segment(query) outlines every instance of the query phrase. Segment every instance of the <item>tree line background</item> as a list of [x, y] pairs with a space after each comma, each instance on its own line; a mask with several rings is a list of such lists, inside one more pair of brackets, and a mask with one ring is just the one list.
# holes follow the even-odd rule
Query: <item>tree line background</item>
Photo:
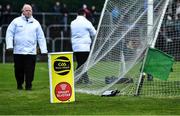
[[27, 3], [32, 4], [32, 3], [36, 5], [40, 13], [41, 12], [52, 12], [52, 9], [56, 1], [59, 1], [61, 3], [65, 3], [67, 6], [69, 11], [71, 12], [75, 12], [80, 8], [81, 8], [83, 4], [86, 4], [89, 8], [93, 5], [95, 5], [98, 12], [101, 12], [104, 2], [104, 0], [0, 0], [0, 4], [4, 6], [7, 4], [10, 4], [13, 10], [13, 12], [20, 12], [22, 7], [24, 3]]

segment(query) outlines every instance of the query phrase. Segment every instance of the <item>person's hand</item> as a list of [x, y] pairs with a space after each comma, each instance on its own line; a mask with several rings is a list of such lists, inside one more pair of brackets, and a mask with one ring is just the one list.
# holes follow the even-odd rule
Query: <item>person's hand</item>
[[10, 49], [6, 49], [6, 53], [8, 54], [12, 54], [13, 52], [13, 48], [8, 48]]
[[41, 56], [47, 56], [47, 53], [41, 53]]
[[36, 49], [37, 54], [40, 54], [40, 48], [38, 46]]

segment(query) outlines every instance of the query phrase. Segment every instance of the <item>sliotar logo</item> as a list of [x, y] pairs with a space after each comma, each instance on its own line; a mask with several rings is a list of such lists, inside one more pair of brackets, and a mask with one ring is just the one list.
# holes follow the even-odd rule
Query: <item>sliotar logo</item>
[[68, 58], [64, 56], [59, 56], [61, 57], [56, 58], [54, 62], [54, 69], [56, 73], [60, 75], [64, 75], [68, 74], [71, 68], [71, 64], [69, 59]]
[[70, 84], [66, 82], [62, 82], [58, 84], [57, 84], [55, 88], [55, 94], [57, 99], [61, 101], [66, 101], [70, 99], [72, 95], [72, 88]]

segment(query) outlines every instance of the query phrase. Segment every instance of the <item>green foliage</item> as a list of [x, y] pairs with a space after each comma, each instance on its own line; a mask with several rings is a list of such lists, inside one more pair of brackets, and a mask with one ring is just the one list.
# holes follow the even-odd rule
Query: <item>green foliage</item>
[[33, 90], [31, 91], [20, 90], [16, 90], [16, 81], [15, 83], [13, 64], [0, 64], [0, 115], [85, 115], [89, 114], [94, 115], [148, 115], [180, 115], [180, 103], [179, 105], [180, 98], [158, 98], [126, 96], [104, 97], [97, 96], [84, 94], [76, 93], [76, 101], [72, 103], [62, 104], [52, 104], [50, 103], [48, 67], [47, 63], [38, 63], [36, 66], [35, 80], [33, 82]]

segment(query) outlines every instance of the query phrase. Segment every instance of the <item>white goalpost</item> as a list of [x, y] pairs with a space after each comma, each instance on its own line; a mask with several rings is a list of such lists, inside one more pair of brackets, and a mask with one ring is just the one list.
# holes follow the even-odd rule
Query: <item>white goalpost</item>
[[[172, 45], [171, 47], [163, 44], [164, 43], [173, 43], [175, 49], [179, 49], [180, 47], [179, 45], [180, 45], [180, 40], [176, 41], [175, 41], [178, 37], [178, 33], [176, 33], [176, 30], [172, 30], [175, 32], [168, 32], [169, 28], [167, 24], [168, 20], [167, 17], [164, 17], [166, 13], [166, 10], [168, 6], [169, 1], [166, 1], [165, 6], [166, 6], [165, 10], [162, 11], [163, 17], [160, 18], [160, 22], [157, 26], [157, 31], [156, 31], [153, 39], [151, 44], [151, 48], [155, 48], [161, 50], [166, 55], [171, 55], [175, 61], [174, 66], [171, 70], [172, 73], [169, 76], [167, 80], [163, 80], [155, 78], [151, 75], [144, 75], [144, 78], [146, 78], [143, 83], [140, 84], [144, 84], [139, 86], [143, 86], [142, 87], [140, 95], [148, 96], [163, 97], [175, 97], [180, 96], [180, 78], [176, 77], [178, 76], [178, 71], [176, 70], [180, 70], [180, 66], [178, 62], [179, 60], [178, 58], [180, 54], [176, 50], [172, 49]], [[176, 23], [176, 19], [175, 21], [170, 21], [174, 23], [173, 25], [171, 24], [171, 28], [173, 28], [173, 29], [178, 27], [180, 26]], [[171, 34], [168, 39], [165, 35], [164, 37], [161, 36], [165, 34], [163, 33], [171, 33]], [[164, 68], [166, 68], [166, 62], [164, 65]], [[162, 42], [162, 38], [163, 38], [167, 38], [163, 40]], [[166, 72], [161, 72], [161, 74], [165, 73]], [[169, 10], [171, 6], [169, 4]], [[175, 47], [178, 46], [179, 46], [179, 47]], [[163, 62], [162, 60], [161, 62]], [[162, 26], [161, 24], [162, 23]], [[157, 57], [158, 59], [158, 56]]]
[[[141, 73], [144, 56], [146, 51], [152, 43], [155, 45], [161, 25], [169, 0], [110, 0], [106, 0], [104, 5], [97, 30], [97, 34], [94, 40], [90, 54], [88, 59], [85, 64], [75, 71], [75, 82], [86, 72], [92, 83], [90, 84], [75, 84], [76, 91], [79, 92], [91, 94], [100, 95], [107, 90], [113, 90], [117, 89], [120, 91], [119, 95], [133, 95], [137, 94], [137, 90], [140, 85], [139, 76]], [[145, 90], [142, 85], [141, 91]]]

